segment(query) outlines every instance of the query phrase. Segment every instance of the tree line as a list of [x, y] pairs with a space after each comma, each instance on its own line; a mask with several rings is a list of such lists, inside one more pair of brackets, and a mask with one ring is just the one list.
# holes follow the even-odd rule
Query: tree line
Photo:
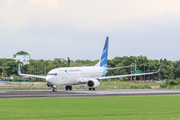
[[[141, 70], [142, 73], [147, 72], [156, 72], [160, 65], [162, 61], [163, 63], [161, 70], [158, 74], [151, 75], [147, 75], [145, 79], [147, 80], [151, 80], [151, 79], [155, 80], [162, 79], [160, 80], [167, 79], [171, 79], [176, 80], [174, 79], [180, 78], [180, 60], [178, 61], [172, 61], [165, 59], [155, 60], [149, 59], [145, 56], [126, 56], [122, 57], [116, 57], [112, 60], [108, 60], [108, 66], [109, 68], [125, 66], [133, 65], [132, 67], [120, 69], [112, 70], [109, 71], [107, 75], [110, 76], [127, 74], [131, 74], [131, 71], [135, 69], [135, 60], [136, 62], [136, 70]], [[31, 59], [30, 61], [30, 65], [21, 66], [21, 69], [22, 73], [38, 75], [45, 75], [51, 70], [55, 68], [65, 67], [69, 66], [67, 60], [59, 58], [57, 58], [53, 60], [42, 60], [44, 59], [39, 60], [35, 60]], [[21, 62], [17, 62], [13, 59], [0, 58], [0, 73], [3, 73], [3, 76], [1, 74], [0, 78], [1, 77], [18, 76], [18, 64]], [[74, 60], [76, 61], [71, 60], [71, 67], [91, 66], [97, 65], [96, 64], [100, 61], [98, 60]], [[144, 76], [137, 76], [136, 80], [144, 80]], [[123, 78], [129, 80], [132, 78], [130, 77], [126, 78]]]

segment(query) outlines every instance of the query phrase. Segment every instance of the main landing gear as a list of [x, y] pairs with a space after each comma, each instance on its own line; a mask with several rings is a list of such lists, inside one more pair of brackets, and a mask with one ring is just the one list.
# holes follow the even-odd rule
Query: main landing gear
[[72, 86], [70, 85], [71, 86], [66, 86], [65, 89], [68, 90], [72, 90]]
[[55, 88], [53, 88], [53, 92], [56, 92], [58, 90]]
[[89, 90], [95, 90], [95, 88], [89, 88]]

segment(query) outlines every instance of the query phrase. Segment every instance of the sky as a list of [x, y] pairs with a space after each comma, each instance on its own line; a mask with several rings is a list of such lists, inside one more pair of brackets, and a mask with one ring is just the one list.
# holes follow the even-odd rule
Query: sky
[[62, 58], [67, 59], [68, 56], [73, 60], [81, 59], [84, 60], [88, 59], [91, 60], [95, 60], [100, 59], [105, 41], [106, 37], [109, 37], [109, 59], [112, 59], [117, 56], [119, 57], [126, 56], [140, 56], [138, 55], [146, 56], [150, 59], [163, 59], [165, 58], [173, 61], [180, 60], [179, 52], [180, 50], [180, 7], [180, 0], [0, 0], [0, 46], [1, 50], [0, 54], [0, 58], [12, 58], [14, 54], [20, 51], [25, 51], [29, 53], [32, 59], [48, 59], [52, 60], [55, 58]]

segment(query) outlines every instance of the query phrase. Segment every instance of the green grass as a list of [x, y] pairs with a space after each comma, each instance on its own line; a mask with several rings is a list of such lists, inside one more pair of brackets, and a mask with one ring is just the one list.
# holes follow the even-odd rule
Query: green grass
[[97, 88], [100, 89], [150, 89], [152, 85], [153, 86], [160, 86], [161, 84], [165, 84], [163, 83], [158, 83], [148, 82], [150, 83], [139, 82], [133, 83], [135, 82], [128, 82], [120, 81], [116, 80], [118, 81], [101, 81], [101, 83], [99, 87]]
[[[121, 81], [115, 80], [117, 81], [101, 81], [100, 86], [96, 89], [151, 89], [151, 86], [160, 86], [159, 90], [160, 89], [180, 89], [180, 85], [173, 85], [171, 86], [161, 87], [162, 84], [166, 84], [164, 83], [154, 83], [148, 82], [150, 83], [139, 82], [133, 83], [135, 82], [127, 82]], [[51, 90], [51, 88], [49, 88], [46, 86], [24, 86], [18, 85], [20, 86], [0, 86], [0, 90]], [[59, 86], [58, 89], [59, 90], [65, 89], [65, 86]], [[79, 86], [73, 86], [73, 89], [80, 89]], [[88, 89], [87, 85], [86, 88], [87, 89]]]
[[[131, 82], [127, 82], [121, 81], [115, 80], [117, 81], [101, 81], [100, 86], [96, 89], [151, 89], [151, 86], [159, 86], [165, 83], [151, 83], [135, 82], [137, 83]], [[52, 88], [48, 88], [47, 86], [0, 86], [0, 90], [49, 90]], [[166, 88], [169, 89], [175, 89], [175, 88], [176, 87], [175, 86], [170, 86]], [[65, 86], [59, 86], [58, 89], [65, 89]], [[73, 89], [79, 89], [79, 86], [73, 86]], [[180, 85], [178, 86], [176, 86], [177, 90], [178, 89], [180, 89]], [[88, 87], [85, 88], [88, 89]], [[164, 87], [163, 89], [165, 89]]]
[[21, 119], [34, 120], [180, 120], [180, 95], [170, 95], [168, 96], [138, 96], [116, 97], [96, 97], [62, 98], [29, 98], [7, 99], [0, 99], [0, 119], [3, 120], [10, 119], [17, 120]]

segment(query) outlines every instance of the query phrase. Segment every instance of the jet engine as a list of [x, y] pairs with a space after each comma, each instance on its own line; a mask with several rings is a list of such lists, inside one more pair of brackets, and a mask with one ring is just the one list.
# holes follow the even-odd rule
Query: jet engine
[[95, 88], [99, 86], [100, 84], [100, 82], [96, 79], [91, 79], [87, 82], [87, 86], [90, 88]]
[[52, 88], [52, 84], [51, 86], [48, 82], [47, 84], [47, 87]]

